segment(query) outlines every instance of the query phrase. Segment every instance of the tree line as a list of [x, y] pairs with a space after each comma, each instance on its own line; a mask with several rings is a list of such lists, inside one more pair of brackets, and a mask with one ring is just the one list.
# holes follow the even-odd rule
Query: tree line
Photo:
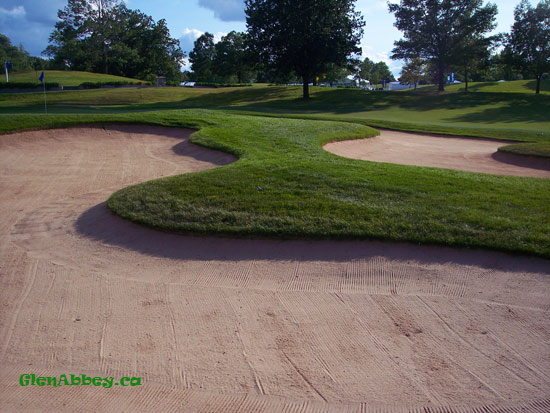
[[[402, 0], [400, 4], [390, 4], [389, 8], [396, 18], [396, 27], [403, 32], [404, 38], [396, 42], [393, 51], [392, 58], [405, 59], [406, 63], [403, 69], [403, 79], [412, 82], [417, 82], [424, 77], [434, 79], [440, 91], [444, 90], [447, 75], [450, 71], [459, 73], [467, 88], [469, 79], [481, 80], [496, 79], [512, 80], [520, 74], [525, 78], [536, 78], [536, 93], [539, 93], [542, 76], [550, 70], [550, 0], [541, 0], [535, 8], [526, 0], [522, 0], [515, 9], [514, 14], [515, 21], [510, 34], [486, 35], [496, 27], [497, 6], [490, 3], [484, 6], [481, 0]], [[502, 50], [494, 52], [500, 46]]]
[[[264, 83], [295, 83], [303, 81], [293, 70], [285, 72], [272, 68], [251, 56], [251, 49], [248, 43], [247, 34], [233, 31], [221, 38], [219, 42], [215, 43], [213, 34], [206, 32], [195, 41], [193, 50], [189, 56], [191, 66], [190, 79], [201, 82], [242, 83], [253, 81]], [[375, 86], [385, 81], [395, 81], [394, 76], [385, 62], [374, 62], [367, 57], [363, 61], [356, 59], [351, 59], [343, 66], [332, 64], [327, 65], [324, 70], [318, 73], [310, 80], [312, 84], [325, 83], [335, 85], [349, 77], [354, 79], [358, 83], [368, 81]]]
[[19, 71], [36, 70], [42, 70], [49, 67], [49, 61], [41, 58], [32, 56], [26, 51], [22, 45], [17, 46], [13, 45], [11, 41], [7, 36], [0, 34], [0, 62], [4, 63], [4, 62], [8, 61], [12, 63], [13, 67]]
[[[375, 63], [368, 59], [358, 60], [360, 42], [365, 24], [363, 17], [354, 9], [355, 1], [349, 0], [246, 0], [247, 33], [231, 33], [215, 45], [213, 35], [207, 33], [199, 38], [190, 57], [193, 78], [197, 80], [234, 78], [242, 81], [242, 75], [253, 76], [254, 70], [257, 79], [272, 81], [298, 78], [304, 86], [303, 95], [306, 100], [309, 96], [308, 84], [351, 75], [359, 82], [368, 81], [372, 84], [395, 80], [384, 62]], [[467, 89], [469, 80], [512, 80], [520, 78], [536, 78], [536, 93], [540, 93], [541, 77], [550, 70], [550, 0], [542, 0], [534, 7], [526, 0], [521, 0], [514, 13], [515, 21], [510, 34], [488, 35], [496, 28], [497, 5], [489, 3], [484, 5], [482, 0], [402, 0], [399, 4], [389, 4], [389, 11], [395, 15], [395, 25], [403, 34], [403, 38], [395, 42], [391, 58], [405, 60], [400, 81], [408, 83], [431, 82], [437, 85], [439, 91], [443, 91], [451, 72], [464, 82]]]
[[[190, 55], [191, 71], [187, 76], [196, 81], [239, 82], [303, 83], [303, 98], [309, 98], [309, 84], [330, 83], [342, 77], [353, 77], [359, 82], [375, 84], [394, 79], [385, 63], [359, 59], [361, 52], [360, 43], [365, 27], [364, 17], [355, 9], [355, 0], [245, 0], [245, 8], [247, 31], [243, 33], [231, 32], [216, 43], [212, 34], [206, 33], [198, 38]], [[540, 92], [541, 79], [550, 69], [550, 0], [542, 0], [535, 6], [524, 0], [515, 7], [515, 22], [509, 34], [489, 35], [496, 26], [497, 6], [491, 3], [483, 4], [483, 0], [401, 0], [400, 3], [389, 3], [389, 11], [395, 15], [395, 25], [404, 35], [395, 44], [391, 58], [404, 60], [401, 82], [435, 82], [443, 92], [449, 74], [454, 73], [467, 85], [470, 80], [536, 78], [536, 93]], [[156, 21], [140, 11], [128, 9], [121, 0], [68, 0], [67, 6], [58, 12], [59, 19], [50, 37], [50, 44], [45, 51], [50, 68], [90, 71], [150, 80], [160, 73], [170, 80], [180, 80], [183, 76], [181, 70], [185, 57], [178, 40], [171, 37], [165, 20]], [[45, 63], [27, 57], [21, 60], [22, 68]], [[1, 44], [8, 44], [10, 40], [4, 37]], [[25, 55], [21, 47], [17, 53]]]

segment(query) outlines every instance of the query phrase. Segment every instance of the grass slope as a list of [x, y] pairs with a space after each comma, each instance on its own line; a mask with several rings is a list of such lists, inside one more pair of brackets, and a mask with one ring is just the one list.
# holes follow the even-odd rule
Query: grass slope
[[[468, 86], [470, 92], [486, 92], [509, 93], [527, 93], [534, 94], [536, 90], [536, 80], [516, 80], [518, 81], [494, 82], [470, 82]], [[541, 80], [541, 93], [546, 94], [550, 94], [550, 80]], [[446, 90], [450, 92], [463, 91], [465, 86], [461, 84], [446, 86]]]
[[[369, 92], [345, 89], [312, 88], [312, 99], [308, 102], [302, 101], [300, 87], [255, 87], [251, 88], [206, 89], [156, 88], [88, 91], [65, 93], [61, 92], [49, 93], [50, 112], [60, 113], [81, 112], [95, 113], [125, 111], [150, 111], [170, 109], [203, 108], [220, 109], [248, 114], [259, 114], [263, 116], [279, 116], [331, 120], [342, 120], [377, 127], [383, 127], [392, 129], [472, 136], [532, 142], [550, 140], [550, 95], [538, 95], [523, 93], [474, 93], [452, 92], [442, 94], [421, 92]], [[41, 94], [0, 95], [0, 113], [39, 113], [43, 110]], [[74, 105], [92, 105], [85, 109]], [[73, 105], [69, 107], [56, 105]], [[119, 105], [107, 107], [103, 105]]]
[[169, 231], [242, 236], [302, 238], [382, 239], [454, 246], [483, 247], [550, 257], [550, 180], [499, 176], [426, 168], [367, 162], [342, 158], [326, 152], [321, 147], [323, 143], [334, 140], [360, 138], [373, 135], [375, 131], [359, 124], [236, 115], [208, 110], [174, 110], [152, 112], [84, 115], [14, 115], [1, 117], [0, 131], [6, 132], [24, 128], [59, 127], [82, 123], [109, 122], [147, 123], [201, 129], [191, 137], [194, 143], [234, 154], [240, 158], [236, 163], [217, 169], [153, 181], [123, 189], [109, 198], [108, 205], [115, 213], [132, 221]]
[[[128, 82], [137, 83], [141, 82], [140, 80], [118, 76], [93, 73], [76, 71], [65, 71], [45, 70], [45, 80], [48, 82], [55, 82], [65, 86], [78, 86], [85, 82], [107, 82], [111, 81], [116, 82]], [[33, 82], [40, 83], [38, 79], [42, 71], [27, 71], [25, 72], [18, 72], [10, 73], [9, 80], [13, 82]], [[1, 77], [0, 82], [5, 82], [5, 77]]]
[[511, 145], [504, 146], [498, 149], [499, 151], [528, 156], [534, 156], [541, 157], [550, 158], [550, 143], [542, 142], [536, 143], [527, 143]]

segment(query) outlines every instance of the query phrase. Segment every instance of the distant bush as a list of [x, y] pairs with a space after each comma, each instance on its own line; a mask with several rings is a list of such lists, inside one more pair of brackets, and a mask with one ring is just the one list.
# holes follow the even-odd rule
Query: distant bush
[[[0, 89], [26, 89], [43, 88], [42, 83], [26, 82], [8, 82], [10, 83], [0, 82]], [[45, 82], [46, 89], [56, 88], [60, 86], [60, 84], [56, 82]]]
[[85, 82], [81, 84], [80, 85], [81, 88], [88, 89], [95, 89], [103, 87], [120, 87], [134, 85], [141, 85], [150, 84], [150, 82], [140, 82], [118, 81], [108, 81], [106, 82]]
[[206, 82], [197, 82], [196, 81], [195, 86], [204, 87], [211, 87], [215, 88], [228, 87], [249, 87], [253, 85], [250, 83], [226, 83]]

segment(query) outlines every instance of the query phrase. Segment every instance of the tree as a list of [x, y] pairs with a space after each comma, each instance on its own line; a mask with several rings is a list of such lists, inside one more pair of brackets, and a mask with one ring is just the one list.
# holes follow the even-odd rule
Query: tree
[[394, 81], [395, 79], [389, 68], [385, 62], [380, 62], [376, 63], [371, 60], [367, 56], [359, 67], [359, 76], [361, 79], [365, 79], [369, 81], [372, 85], [376, 85], [381, 83], [385, 80]]
[[52, 58], [52, 67], [103, 73], [152, 80], [161, 71], [170, 80], [180, 80], [180, 66], [183, 62], [184, 55], [179, 46], [179, 41], [171, 38], [165, 20], [155, 21], [149, 16], [137, 10], [128, 9], [123, 3], [117, 0], [68, 0], [67, 6], [58, 12], [59, 21], [55, 24], [55, 29], [50, 36], [50, 44], [44, 53]]
[[515, 20], [512, 30], [507, 40], [507, 48], [511, 54], [514, 65], [523, 70], [529, 71], [533, 73], [536, 79], [536, 94], [540, 94], [540, 86], [542, 75], [550, 70], [550, 0], [542, 0], [536, 7], [532, 7], [527, 0], [522, 0], [516, 8], [514, 12]]
[[420, 58], [416, 57], [408, 60], [406, 62], [402, 69], [402, 72], [400, 80], [403, 83], [414, 84], [414, 88], [416, 89], [419, 82], [425, 77], [426, 73], [426, 65], [424, 60]]
[[487, 64], [491, 56], [491, 52], [493, 45], [497, 40], [497, 36], [489, 37], [484, 37], [478, 35], [466, 39], [455, 49], [455, 66], [462, 75], [465, 86], [465, 91], [468, 91], [468, 86], [469, 76], [478, 68], [483, 64]]
[[327, 67], [325, 72], [321, 75], [321, 80], [329, 83], [331, 87], [335, 84], [339, 83], [346, 79], [352, 72], [349, 67], [331, 64], [327, 66]]
[[245, 45], [245, 37], [243, 33], [233, 31], [220, 39], [222, 40], [215, 45], [214, 70], [217, 75], [222, 78], [229, 81], [233, 78], [236, 78], [238, 83], [243, 83], [244, 79], [250, 75], [251, 70], [247, 51]]
[[303, 80], [303, 99], [309, 99], [309, 83], [326, 71], [329, 64], [345, 65], [349, 57], [362, 51], [358, 46], [363, 34], [364, 20], [360, 13], [355, 10], [354, 0], [246, 0], [246, 20], [250, 47], [260, 62], [277, 69], [280, 73], [287, 74], [294, 72]]
[[[11, 41], [7, 36], [0, 34], [0, 63], [3, 65], [5, 61], [10, 61], [13, 66], [13, 70], [19, 71], [28, 70], [32, 69], [32, 59], [29, 54], [22, 46], [18, 47], [14, 46]], [[3, 67], [2, 70], [3, 73]]]
[[396, 19], [395, 26], [404, 33], [404, 38], [395, 42], [395, 47], [392, 52], [392, 58], [403, 59], [418, 57], [429, 60], [435, 64], [437, 69], [438, 91], [444, 91], [446, 70], [448, 66], [457, 62], [457, 57], [456, 53], [468, 39], [477, 38], [494, 29], [497, 10], [497, 6], [490, 3], [482, 7], [482, 0], [401, 0], [401, 4], [389, 4], [389, 11], [395, 14]]
[[190, 55], [191, 68], [195, 80], [204, 81], [213, 81], [213, 69], [215, 53], [214, 35], [207, 32], [200, 36], [194, 43], [194, 48]]
[[84, 46], [87, 38], [90, 34], [86, 23], [90, 17], [92, 10], [91, 4], [84, 0], [68, 0], [68, 3], [63, 10], [58, 10], [58, 22], [56, 22], [54, 31], [50, 35], [49, 40], [50, 44], [43, 53], [51, 58], [53, 62], [53, 67], [60, 68], [68, 67], [75, 70], [91, 71], [91, 61], [86, 58], [90, 56], [95, 59], [97, 53], [88, 53]]

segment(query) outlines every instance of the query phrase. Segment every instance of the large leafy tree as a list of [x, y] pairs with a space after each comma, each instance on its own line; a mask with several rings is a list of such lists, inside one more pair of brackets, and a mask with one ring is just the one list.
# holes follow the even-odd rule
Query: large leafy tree
[[364, 21], [360, 13], [355, 10], [355, 0], [245, 0], [249, 43], [254, 55], [266, 66], [276, 68], [278, 72], [285, 74], [296, 73], [303, 81], [303, 99], [309, 99], [309, 84], [318, 76], [324, 73], [331, 64], [345, 66], [350, 56], [360, 53], [359, 43], [363, 35]]
[[235, 78], [238, 83], [242, 83], [246, 78], [250, 76], [251, 72], [247, 50], [245, 46], [245, 34], [233, 31], [222, 37], [220, 42], [216, 43], [215, 47], [214, 68], [215, 73], [221, 78], [230, 81]]
[[540, 86], [542, 75], [550, 70], [550, 0], [541, 0], [536, 7], [532, 7], [527, 0], [522, 0], [515, 10], [515, 22], [508, 37], [507, 48], [512, 58], [513, 63], [519, 68], [524, 71], [533, 73], [536, 79], [536, 94], [540, 94]]
[[11, 40], [7, 36], [0, 34], [0, 64], [2, 65], [2, 69], [0, 72], [0, 76], [3, 75], [3, 65], [5, 61], [10, 61], [13, 66], [13, 70], [17, 70], [19, 71], [26, 70], [30, 70], [32, 67], [32, 59], [29, 54], [22, 46], [18, 47], [12, 45]]
[[97, 59], [97, 54], [88, 50], [88, 44], [87, 40], [90, 35], [89, 26], [88, 22], [91, 17], [92, 11], [92, 6], [87, 0], [69, 0], [65, 8], [58, 11], [58, 21], [55, 25], [55, 29], [51, 34], [49, 40], [50, 44], [43, 53], [52, 59], [53, 66], [58, 68], [67, 67], [74, 70], [78, 70], [91, 71], [95, 60]]
[[416, 89], [419, 82], [425, 78], [426, 74], [426, 65], [425, 61], [417, 57], [406, 60], [404, 67], [403, 65], [400, 81], [403, 83], [414, 84], [414, 88]]
[[403, 32], [404, 38], [395, 42], [392, 58], [405, 59], [419, 57], [427, 60], [433, 63], [437, 69], [438, 90], [443, 92], [444, 88], [447, 68], [458, 61], [457, 51], [462, 48], [465, 42], [474, 38], [482, 37], [488, 32], [494, 29], [497, 10], [496, 5], [490, 3], [484, 6], [481, 0], [401, 0], [400, 4], [389, 4], [389, 11], [395, 14], [396, 21], [395, 26]]
[[44, 52], [52, 58], [54, 67], [113, 74], [144, 79], [153, 79], [160, 71], [172, 81], [180, 78], [180, 65], [183, 61], [184, 55], [179, 46], [179, 41], [171, 38], [165, 20], [155, 21], [149, 16], [137, 10], [128, 9], [123, 3], [117, 0], [68, 0], [67, 6], [58, 12], [59, 21], [55, 24], [55, 29], [50, 36], [50, 44]]
[[395, 79], [389, 68], [385, 62], [381, 61], [376, 63], [367, 57], [360, 63], [359, 68], [359, 78], [368, 80], [372, 85], [377, 85], [387, 80], [394, 81]]
[[491, 53], [498, 38], [498, 36], [486, 37], [477, 35], [466, 38], [456, 49], [454, 55], [454, 61], [453, 65], [462, 76], [465, 86], [465, 91], [468, 91], [468, 83], [470, 78], [474, 72], [483, 66], [487, 66], [491, 57]]
[[214, 66], [214, 60], [216, 51], [213, 34], [207, 32], [200, 36], [194, 43], [194, 49], [189, 54], [194, 80], [203, 81], [215, 81], [213, 72]]

